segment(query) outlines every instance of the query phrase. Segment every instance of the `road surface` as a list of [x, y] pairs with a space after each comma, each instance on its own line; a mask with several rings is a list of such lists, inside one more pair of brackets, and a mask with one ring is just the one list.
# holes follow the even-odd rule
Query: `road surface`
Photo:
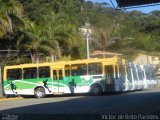
[[15, 120], [24, 119], [28, 120], [41, 119], [41, 118], [46, 119], [56, 119], [61, 118], [69, 120], [75, 118], [79, 120], [84, 119], [88, 120], [91, 119], [122, 119], [122, 118], [126, 119], [130, 118], [133, 119], [137, 118], [141, 119], [145, 117], [145, 119], [147, 118], [156, 119], [160, 119], [160, 88], [155, 88], [157, 89], [151, 89], [149, 90], [132, 92], [121, 94], [106, 94], [99, 96], [80, 95], [74, 96], [58, 96], [45, 98], [41, 99], [31, 98], [23, 99], [12, 101], [1, 101], [0, 104], [0, 112], [1, 116], [0, 117], [4, 120], [9, 117], [14, 119]]

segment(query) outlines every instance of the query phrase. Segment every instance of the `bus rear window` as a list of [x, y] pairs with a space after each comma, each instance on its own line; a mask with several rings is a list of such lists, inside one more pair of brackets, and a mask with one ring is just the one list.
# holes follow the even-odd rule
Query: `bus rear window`
[[92, 63], [88, 64], [88, 73], [89, 75], [93, 75], [102, 74], [102, 64], [100, 63]]
[[15, 80], [22, 79], [22, 69], [8, 69], [7, 72], [7, 80]]
[[31, 68], [24, 68], [23, 71], [23, 78], [26, 79], [32, 79], [37, 78], [37, 68], [35, 67]]
[[50, 77], [50, 67], [40, 67], [38, 68], [39, 72], [39, 78], [45, 78]]

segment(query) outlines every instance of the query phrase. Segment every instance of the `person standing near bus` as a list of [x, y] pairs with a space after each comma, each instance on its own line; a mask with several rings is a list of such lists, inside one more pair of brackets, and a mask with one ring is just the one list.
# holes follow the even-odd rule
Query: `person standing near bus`
[[74, 80], [73, 78], [71, 82], [69, 82], [69, 87], [72, 95], [74, 95], [74, 91], [76, 87], [76, 85], [74, 81]]

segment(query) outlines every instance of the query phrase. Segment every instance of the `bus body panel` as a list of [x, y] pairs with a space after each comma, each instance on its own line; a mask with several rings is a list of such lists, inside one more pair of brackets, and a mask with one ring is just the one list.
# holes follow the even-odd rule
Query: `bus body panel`
[[[145, 88], [152, 87], [157, 83], [153, 75], [149, 75], [146, 73], [151, 73], [148, 66], [135, 64], [131, 63], [126, 63], [125, 60], [119, 59], [116, 57], [112, 57], [114, 58], [96, 59], [81, 60], [71, 61], [66, 61], [51, 63], [29, 64], [16, 65], [12, 66], [8, 66], [4, 67], [3, 82], [4, 90], [5, 94], [29, 95], [34, 95], [37, 88], [40, 87], [44, 88], [45, 94], [68, 93], [85, 93], [90, 92], [93, 85], [98, 85], [102, 88], [102, 92], [116, 92], [132, 90], [136, 90]], [[29, 79], [25, 78], [26, 76], [31, 74], [34, 73], [37, 75]], [[19, 74], [15, 72], [16, 70], [21, 72]], [[48, 75], [48, 77], [42, 77], [44, 76]], [[16, 79], [13, 77], [19, 78], [21, 79]], [[16, 75], [12, 73], [14, 71]], [[25, 72], [28, 71], [29, 73]]]

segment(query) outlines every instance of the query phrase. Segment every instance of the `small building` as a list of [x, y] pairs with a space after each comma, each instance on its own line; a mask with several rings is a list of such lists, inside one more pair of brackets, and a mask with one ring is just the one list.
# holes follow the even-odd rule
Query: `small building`
[[138, 54], [138, 55], [134, 61], [133, 60], [134, 63], [145, 64], [149, 64], [156, 65], [160, 64], [160, 57], [158, 56], [152, 55], [148, 55], [148, 56], [145, 54], [142, 53]]
[[108, 58], [112, 57], [116, 55], [118, 56], [122, 56], [123, 55], [119, 53], [109, 52], [97, 50], [98, 51], [94, 51], [90, 54], [90, 58]]

